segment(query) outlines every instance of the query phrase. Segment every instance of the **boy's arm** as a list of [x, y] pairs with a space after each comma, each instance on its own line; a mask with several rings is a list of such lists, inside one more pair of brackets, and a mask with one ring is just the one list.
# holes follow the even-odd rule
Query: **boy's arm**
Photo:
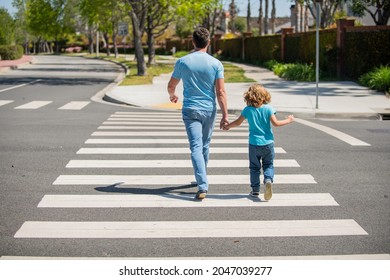
[[276, 114], [272, 114], [271, 117], [271, 122], [273, 125], [273, 126], [277, 127], [286, 125], [294, 121], [294, 117], [293, 115], [289, 115], [285, 120], [277, 120], [276, 116], [274, 115]]
[[223, 127], [226, 130], [230, 130], [228, 129], [233, 128], [241, 125], [245, 119], [241, 114], [239, 118], [238, 118], [234, 121]]

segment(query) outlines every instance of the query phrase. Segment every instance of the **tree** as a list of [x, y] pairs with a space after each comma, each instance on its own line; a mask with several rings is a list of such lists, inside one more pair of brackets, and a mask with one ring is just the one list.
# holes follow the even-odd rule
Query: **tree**
[[367, 13], [371, 16], [374, 21], [376, 25], [387, 25], [390, 15], [390, 0], [351, 0], [352, 2], [352, 11], [357, 15], [361, 17], [365, 15]]
[[15, 23], [13, 18], [12, 17], [5, 8], [0, 8], [0, 45], [10, 45], [14, 43], [14, 29]]
[[247, 32], [250, 32], [251, 30], [251, 7], [250, 0], [248, 0], [247, 13]]
[[261, 36], [263, 32], [263, 8], [262, 6], [263, 0], [258, 0], [260, 1], [259, 10], [259, 16], [258, 20], [259, 28], [259, 35]]
[[[320, 28], [325, 28], [333, 23], [335, 13], [341, 6], [342, 2], [345, 2], [345, 0], [323, 0], [320, 4], [321, 15]], [[304, 0], [312, 15], [315, 20], [317, 16], [316, 13], [316, 6], [315, 1], [311, 0]]]
[[275, 32], [275, 27], [276, 15], [276, 11], [275, 0], [272, 0], [271, 18], [271, 33], [274, 34]]
[[264, 24], [264, 34], [268, 34], [269, 27], [268, 25], [268, 21], [269, 5], [269, 0], [265, 0], [265, 9]]
[[230, 4], [229, 5], [229, 11], [231, 20], [230, 25], [232, 33], [235, 33], [236, 29], [235, 22], [236, 17], [238, 13], [238, 9], [236, 5], [234, 0], [232, 0]]
[[144, 57], [144, 52], [142, 44], [142, 37], [144, 33], [145, 29], [146, 19], [148, 6], [149, 2], [146, 0], [126, 0], [130, 8], [129, 15], [132, 22], [133, 32], [135, 51], [135, 56], [137, 60], [137, 76], [145, 76], [147, 73], [146, 65]]

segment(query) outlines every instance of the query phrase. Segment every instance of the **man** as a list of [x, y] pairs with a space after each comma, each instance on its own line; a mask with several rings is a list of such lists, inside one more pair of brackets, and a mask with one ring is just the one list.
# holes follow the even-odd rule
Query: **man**
[[222, 118], [220, 124], [221, 129], [223, 125], [228, 124], [227, 99], [224, 84], [224, 69], [222, 63], [207, 53], [210, 42], [210, 34], [207, 29], [200, 27], [193, 32], [193, 43], [195, 50], [191, 53], [181, 58], [176, 62], [172, 76], [168, 84], [168, 91], [171, 103], [176, 103], [178, 98], [175, 92], [177, 86], [181, 79], [183, 80], [184, 96], [182, 112], [182, 116], [185, 126], [190, 146], [192, 163], [198, 187], [198, 191], [195, 197], [197, 199], [205, 199], [209, 186], [207, 176], [207, 165], [209, 157], [209, 147], [216, 117], [216, 104], [215, 97], [217, 97], [218, 103], [222, 113]]

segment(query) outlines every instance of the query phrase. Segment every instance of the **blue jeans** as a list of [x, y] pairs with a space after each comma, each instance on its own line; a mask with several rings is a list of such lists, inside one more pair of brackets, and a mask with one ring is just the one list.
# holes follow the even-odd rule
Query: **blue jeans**
[[208, 111], [188, 109], [184, 108], [182, 111], [182, 116], [186, 129], [191, 152], [191, 158], [194, 171], [195, 177], [199, 190], [207, 191], [209, 186], [207, 176], [207, 166], [209, 158], [209, 146], [211, 139], [216, 117], [216, 110], [212, 111]]
[[274, 173], [274, 168], [273, 164], [275, 152], [274, 154], [274, 144], [272, 143], [267, 145], [262, 146], [258, 146], [249, 144], [249, 155], [250, 167], [249, 165], [250, 173], [250, 181], [252, 190], [258, 192], [260, 191], [260, 176], [261, 168], [263, 168], [264, 178], [264, 184], [268, 179], [273, 183]]

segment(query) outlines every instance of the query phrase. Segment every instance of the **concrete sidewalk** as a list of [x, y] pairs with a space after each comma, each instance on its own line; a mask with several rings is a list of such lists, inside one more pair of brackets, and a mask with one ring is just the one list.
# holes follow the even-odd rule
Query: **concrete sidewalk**
[[[319, 82], [318, 110], [316, 107], [316, 83], [312, 82], [300, 82], [288, 81], [281, 79], [268, 70], [263, 68], [242, 64], [232, 63], [244, 69], [246, 76], [265, 86], [272, 96], [271, 104], [278, 112], [291, 113], [297, 117], [322, 118], [349, 118], [380, 119], [382, 115], [390, 115], [390, 99], [386, 97], [384, 93], [371, 90], [352, 82]], [[157, 109], [181, 109], [181, 103], [177, 104], [173, 104], [169, 102], [166, 86], [170, 78], [170, 74], [165, 74], [155, 78], [152, 85], [132, 86], [116, 86], [106, 93], [108, 99], [135, 106]], [[228, 94], [228, 107], [230, 112], [238, 114], [245, 106], [243, 98], [243, 94], [248, 88], [251, 83], [226, 83], [225, 87]], [[180, 83], [177, 89], [177, 94], [182, 102], [182, 83]]]
[[16, 69], [21, 66], [27, 64], [33, 63], [34, 61], [34, 57], [29, 55], [23, 55], [23, 57], [17, 60], [0, 60], [0, 72], [7, 72], [5, 71]]
[[[390, 99], [386, 97], [384, 93], [371, 90], [352, 82], [319, 82], [318, 110], [316, 107], [316, 84], [312, 82], [300, 82], [288, 81], [281, 79], [268, 70], [263, 68], [237, 63], [232, 63], [244, 69], [246, 76], [265, 86], [272, 96], [271, 104], [279, 113], [291, 113], [297, 117], [316, 118], [347, 118], [380, 119], [384, 116], [390, 117]], [[176, 90], [179, 97], [179, 103], [173, 104], [169, 102], [167, 87], [171, 74], [164, 74], [154, 78], [152, 85], [126, 86], [110, 85], [104, 93], [104, 99], [113, 102], [123, 103], [134, 106], [157, 109], [177, 110], [181, 108], [182, 94], [182, 81]], [[245, 106], [243, 94], [252, 83], [226, 83], [225, 87], [228, 95], [228, 104], [229, 112], [239, 114]], [[24, 64], [33, 63], [36, 58], [31, 56], [23, 56], [21, 60], [9, 61], [0, 61], [0, 73], [11, 69], [15, 69]], [[166, 57], [169, 59], [158, 62], [173, 63], [174, 57]], [[132, 59], [131, 55], [126, 59]]]

